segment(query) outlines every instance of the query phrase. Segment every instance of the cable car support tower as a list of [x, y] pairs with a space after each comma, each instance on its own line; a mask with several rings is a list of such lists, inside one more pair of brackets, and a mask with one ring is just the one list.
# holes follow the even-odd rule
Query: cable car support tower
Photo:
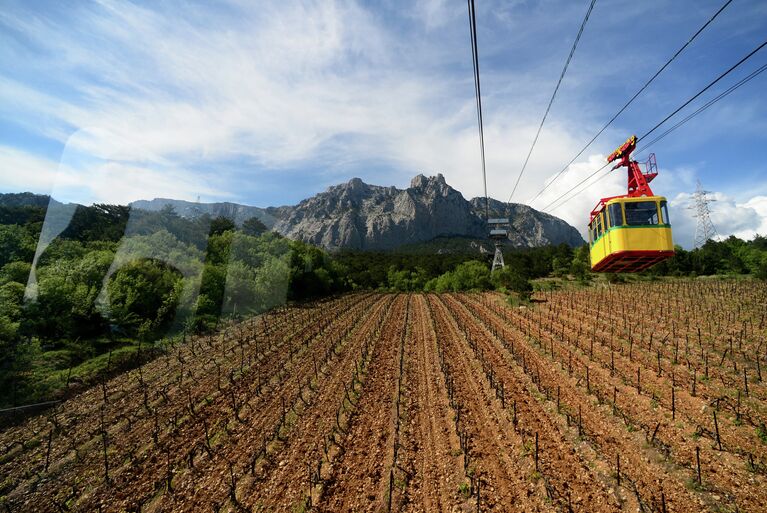
[[504, 268], [503, 254], [501, 249], [502, 245], [502, 241], [508, 239], [508, 232], [507, 227], [509, 224], [509, 218], [488, 218], [488, 224], [490, 228], [490, 238], [494, 241], [495, 251], [491, 272]]

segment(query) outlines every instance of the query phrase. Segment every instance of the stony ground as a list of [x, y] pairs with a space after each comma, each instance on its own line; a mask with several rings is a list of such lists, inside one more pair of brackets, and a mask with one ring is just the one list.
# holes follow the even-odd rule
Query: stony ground
[[189, 339], [148, 364], [108, 381], [0, 435], [0, 505], [7, 511], [588, 511], [767, 511], [767, 431], [764, 427], [767, 390], [760, 376], [767, 350], [765, 318], [767, 287], [749, 282], [675, 282], [538, 294], [532, 306], [512, 308], [498, 294], [356, 294], [301, 307], [288, 307], [229, 326], [217, 334]]

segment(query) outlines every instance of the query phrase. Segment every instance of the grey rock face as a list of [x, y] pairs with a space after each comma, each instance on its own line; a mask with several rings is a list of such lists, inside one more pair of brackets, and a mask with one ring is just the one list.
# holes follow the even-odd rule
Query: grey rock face
[[[490, 198], [489, 203], [490, 217], [510, 218], [509, 240], [514, 247], [532, 247], [564, 243], [574, 247], [579, 246], [585, 243], [578, 230], [559, 218], [532, 208], [527, 205], [512, 203], [506, 203]], [[484, 217], [485, 205], [485, 199], [480, 197], [471, 199], [475, 214]]]
[[[402, 245], [428, 241], [437, 237], [456, 236], [482, 238], [487, 237], [487, 229], [484, 219], [484, 199], [476, 198], [468, 202], [458, 191], [448, 185], [442, 175], [427, 177], [420, 174], [413, 178], [409, 188], [403, 190], [366, 184], [357, 177], [344, 184], [333, 186], [326, 191], [303, 201], [294, 207], [267, 208], [266, 213], [276, 219], [273, 229], [289, 238], [301, 240], [332, 250], [344, 248], [363, 250], [389, 250]], [[516, 247], [528, 247], [565, 242], [571, 245], [581, 245], [583, 241], [578, 232], [564, 221], [526, 206], [514, 204], [508, 205], [492, 199], [490, 205], [492, 216], [511, 218], [510, 243]]]

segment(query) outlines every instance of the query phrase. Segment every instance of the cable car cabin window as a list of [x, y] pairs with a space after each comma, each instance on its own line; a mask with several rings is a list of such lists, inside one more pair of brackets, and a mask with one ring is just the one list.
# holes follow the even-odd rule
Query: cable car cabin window
[[608, 206], [609, 215], [610, 221], [610, 227], [621, 226], [623, 225], [623, 216], [621, 206], [619, 203], [615, 203]]
[[601, 212], [596, 219], [595, 221], [596, 227], [596, 232], [597, 238], [601, 237], [603, 233], [602, 216]]
[[670, 219], [668, 214], [667, 203], [666, 201], [661, 201], [660, 204], [662, 218], [662, 222], [665, 224], [670, 225]]
[[630, 226], [652, 225], [656, 225], [659, 223], [657, 203], [648, 201], [646, 202], [629, 202], [625, 203], [625, 210], [626, 224]]

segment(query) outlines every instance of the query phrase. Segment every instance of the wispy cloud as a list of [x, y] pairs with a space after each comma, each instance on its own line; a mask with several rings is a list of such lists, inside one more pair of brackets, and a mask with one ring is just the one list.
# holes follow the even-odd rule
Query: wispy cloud
[[[228, 1], [214, 5], [161, 3], [136, 4], [118, 0], [103, 0], [94, 4], [55, 5], [43, 12], [18, 2], [0, 13], [0, 130], [22, 130], [58, 142], [61, 149], [60, 163], [47, 152], [45, 160], [33, 144], [19, 146], [0, 140], [0, 188], [50, 191], [66, 200], [120, 202], [156, 196], [229, 198], [265, 205], [295, 200], [327, 184], [355, 176], [402, 185], [416, 172], [441, 173], [468, 197], [482, 194], [465, 5], [437, 0], [415, 3], [362, 4], [353, 0], [260, 2]], [[558, 0], [479, 4], [488, 168], [491, 194], [503, 201], [508, 197], [577, 27], [572, 22], [582, 16], [586, 5]], [[595, 12], [514, 201], [528, 201], [637, 86], [637, 75], [649, 72], [667, 57], [680, 36], [652, 25], [628, 41], [624, 30], [613, 30], [626, 15], [638, 19], [659, 6], [627, 1]], [[650, 124], [660, 110], [686, 93], [689, 83], [668, 82], [638, 103], [631, 125], [616, 123], [534, 206], [542, 207], [601, 165], [601, 157], [636, 128]], [[615, 173], [553, 212], [581, 229], [592, 206], [602, 196], [622, 192], [622, 174]], [[665, 21], [690, 34], [701, 21], [682, 6], [662, 0]], [[764, 106], [750, 102], [718, 113], [720, 126], [745, 115], [758, 124]], [[285, 173], [284, 194], [273, 198], [259, 192], [261, 176]], [[748, 4], [721, 27], [741, 27], [760, 7]], [[668, 181], [667, 196], [682, 192], [680, 182]], [[7, 171], [12, 169], [34, 169], [34, 176], [20, 177]], [[643, 55], [643, 59], [627, 59], [625, 47]]]

